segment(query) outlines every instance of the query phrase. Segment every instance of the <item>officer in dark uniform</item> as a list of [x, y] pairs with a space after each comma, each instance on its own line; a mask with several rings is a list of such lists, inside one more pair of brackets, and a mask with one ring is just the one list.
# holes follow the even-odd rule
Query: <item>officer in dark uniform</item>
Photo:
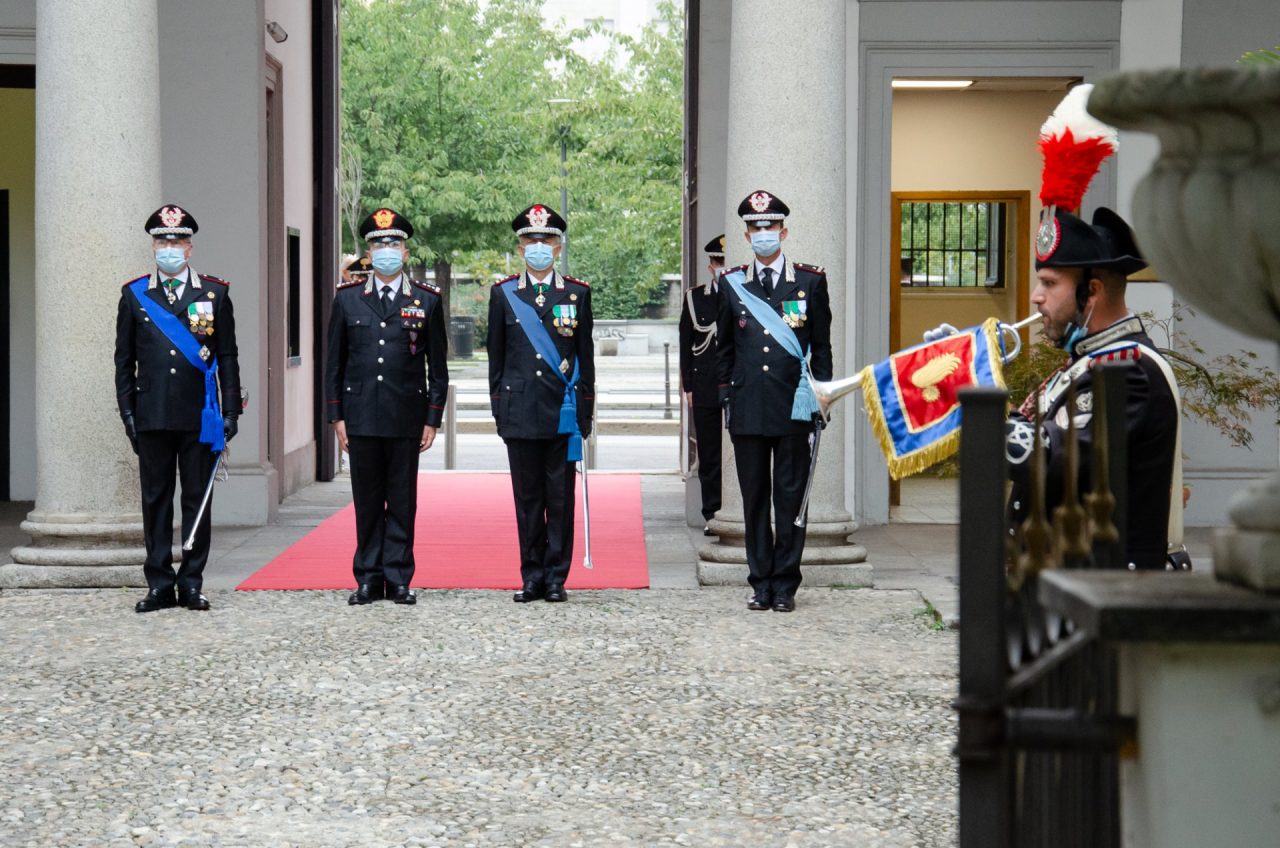
[[[723, 234], [709, 241], [704, 249], [708, 256], [709, 281], [699, 286], [692, 287], [686, 294], [679, 325], [681, 379], [687, 406], [691, 412], [697, 450], [698, 473], [701, 492], [701, 512], [705, 523], [713, 517], [721, 506], [721, 476], [722, 416], [718, 388], [716, 353], [716, 340], [719, 294], [718, 278], [725, 265], [725, 238]], [[714, 535], [708, 527], [704, 526], [704, 535]]]
[[417, 599], [410, 587], [415, 568], [413, 548], [415, 526], [419, 453], [430, 449], [443, 416], [448, 386], [447, 347], [442, 301], [438, 287], [410, 279], [403, 270], [409, 254], [406, 242], [414, 232], [409, 220], [386, 207], [370, 214], [358, 228], [368, 245], [372, 276], [357, 275], [337, 287], [329, 326], [325, 386], [328, 420], [334, 424], [341, 447], [349, 452], [357, 538], [352, 566], [357, 586], [347, 603], [361, 606], [385, 598], [400, 604], [415, 604]]
[[[519, 604], [533, 601], [564, 602], [567, 598], [564, 586], [569, 573], [573, 549], [575, 500], [574, 451], [591, 431], [595, 381], [590, 288], [586, 283], [557, 273], [553, 266], [561, 251], [567, 222], [548, 206], [536, 204], [521, 212], [512, 223], [526, 270], [496, 283], [490, 295], [487, 342], [492, 412], [508, 451], [519, 536], [522, 588], [513, 598]], [[520, 315], [535, 316], [523, 325]]]
[[[1146, 267], [1127, 224], [1113, 210], [1099, 208], [1090, 224], [1059, 209], [1043, 218], [1036, 241], [1037, 282], [1030, 299], [1043, 318], [1043, 334], [1068, 352], [1069, 361], [1046, 381], [1038, 398], [1044, 421], [1042, 439], [1046, 449], [1046, 504], [1049, 514], [1061, 502], [1069, 417], [1075, 417], [1080, 472], [1079, 492], [1089, 491], [1092, 456], [1093, 365], [1098, 361], [1125, 362], [1127, 395], [1126, 416], [1128, 455], [1126, 536], [1128, 564], [1132, 570], [1190, 566], [1181, 545], [1180, 415], [1177, 385], [1172, 371], [1157, 351], [1142, 323], [1125, 305], [1126, 276]], [[1020, 526], [1029, 511], [1029, 474], [1036, 398], [1034, 394], [1009, 418], [1007, 451], [1014, 483], [1009, 504], [1014, 527]], [[1076, 386], [1075, 410], [1067, 409], [1069, 384]]]
[[[754, 592], [747, 606], [754, 610], [794, 611], [794, 596], [801, 582], [800, 563], [805, 541], [805, 528], [794, 526], [808, 476], [816, 419], [793, 420], [793, 401], [803, 378], [801, 360], [789, 353], [727, 280], [721, 278], [718, 317], [718, 388], [733, 446], [744, 507], [749, 580]], [[745, 237], [757, 258], [749, 265], [734, 269], [746, 274], [745, 291], [766, 305], [793, 333], [807, 355], [813, 380], [832, 379], [831, 316], [827, 280], [823, 269], [790, 261], [783, 253], [782, 244], [789, 234], [784, 222], [790, 207], [768, 192], [756, 190], [737, 207], [746, 225]], [[770, 523], [771, 500], [777, 530]]]
[[184, 551], [176, 575], [173, 566], [173, 502], [176, 470], [181, 482], [182, 537], [188, 538], [224, 443], [235, 436], [241, 407], [235, 319], [226, 281], [193, 271], [189, 263], [197, 222], [182, 206], [165, 205], [150, 216], [143, 227], [151, 237], [157, 270], [126, 283], [119, 303], [115, 355], [118, 403], [126, 434], [138, 456], [146, 555], [144, 571], [150, 591], [135, 607], [139, 614], [180, 605], [192, 610], [209, 610], [209, 602], [200, 591], [210, 543], [211, 503], [203, 513], [190, 551]]

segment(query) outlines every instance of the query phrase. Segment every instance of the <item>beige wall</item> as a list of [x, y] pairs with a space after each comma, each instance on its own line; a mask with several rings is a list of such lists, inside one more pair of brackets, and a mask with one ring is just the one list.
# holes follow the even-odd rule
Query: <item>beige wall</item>
[[[35, 447], [35, 372], [34, 203], [35, 91], [28, 89], [0, 89], [0, 173], [0, 188], [9, 191], [10, 238], [10, 309], [9, 313], [10, 347], [5, 353], [10, 376], [10, 497], [14, 500], [34, 500], [36, 486]], [[124, 280], [100, 279], [91, 274], [92, 282], [101, 285], [111, 285]]]
[[[891, 189], [895, 192], [941, 191], [1022, 190], [1030, 192], [1031, 209], [1026, 211], [1028, 245], [1031, 241], [1039, 209], [1037, 196], [1040, 176], [1040, 156], [1035, 142], [1041, 125], [1062, 97], [1062, 92], [956, 92], [898, 91], [893, 96]], [[974, 325], [993, 315], [1010, 320], [1017, 319], [1017, 291], [1013, 286], [1003, 290], [902, 290], [900, 313], [901, 347], [919, 342], [922, 332], [945, 321], [960, 327]], [[1024, 289], [1032, 277], [1029, 251], [1018, 258]]]
[[[285, 369], [284, 412], [284, 448], [286, 455], [314, 442], [314, 378], [312, 320], [314, 272], [312, 251], [314, 194], [312, 184], [311, 25], [309, 0], [266, 0], [265, 20], [279, 22], [289, 35], [283, 44], [266, 38], [266, 50], [282, 63], [283, 101], [283, 161], [284, 225], [300, 231], [301, 326], [300, 364]], [[269, 332], [288, 336], [288, 315], [269, 316]]]

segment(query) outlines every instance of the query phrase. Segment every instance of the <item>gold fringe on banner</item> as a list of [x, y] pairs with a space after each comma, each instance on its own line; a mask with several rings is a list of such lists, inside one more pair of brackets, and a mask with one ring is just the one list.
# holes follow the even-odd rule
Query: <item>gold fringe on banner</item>
[[[874, 373], [875, 366], [869, 366], [863, 369], [861, 383], [865, 407], [872, 429], [885, 457], [891, 477], [895, 480], [916, 474], [949, 457], [958, 449], [960, 433], [959, 428], [954, 429], [936, 441], [901, 456], [897, 454], [884, 411]], [[1003, 364], [1000, 353], [1000, 335], [998, 319], [988, 318], [979, 329], [986, 346], [996, 387], [1004, 389]]]

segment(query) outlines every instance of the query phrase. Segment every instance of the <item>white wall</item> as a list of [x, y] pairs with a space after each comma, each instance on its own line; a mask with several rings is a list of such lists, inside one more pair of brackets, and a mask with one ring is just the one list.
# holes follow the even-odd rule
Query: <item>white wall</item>
[[[10, 345], [6, 353], [10, 384], [10, 469], [9, 490], [11, 500], [34, 500], [36, 495], [35, 338], [35, 254], [34, 205], [35, 91], [28, 89], [0, 89], [0, 188], [9, 191], [10, 307], [9, 316]], [[89, 274], [91, 282], [98, 285], [110, 285], [117, 280]], [[114, 392], [114, 387], [93, 387], [97, 391]], [[0, 26], [8, 25], [8, 17], [2, 17]]]
[[[314, 293], [313, 241], [313, 215], [314, 197], [312, 171], [311, 34], [310, 5], [308, 0], [265, 0], [265, 20], [280, 22], [289, 36], [284, 43], [266, 40], [267, 51], [282, 63], [283, 99], [284, 225], [300, 231], [301, 326], [300, 365], [285, 368], [284, 451], [290, 453], [311, 444], [314, 439], [314, 350], [311, 321]], [[269, 332], [287, 334], [287, 314], [269, 317]]]
[[193, 267], [229, 279], [236, 316], [242, 385], [250, 391], [251, 402], [232, 448], [231, 479], [223, 485], [213, 515], [218, 524], [262, 525], [274, 516], [278, 503], [276, 471], [266, 461], [267, 331], [266, 253], [264, 28], [262, 0], [215, 4], [202, 0], [167, 0], [159, 5], [162, 184], [165, 197], [156, 199], [186, 205], [200, 224], [192, 259]]

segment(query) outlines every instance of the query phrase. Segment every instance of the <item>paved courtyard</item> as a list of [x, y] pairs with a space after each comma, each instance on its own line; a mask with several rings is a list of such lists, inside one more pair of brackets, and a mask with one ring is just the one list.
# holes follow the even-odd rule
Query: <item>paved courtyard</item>
[[4, 592], [0, 606], [0, 844], [7, 846], [650, 846], [950, 846], [955, 840], [954, 715], [955, 632], [931, 630], [916, 591], [802, 589], [796, 614], [748, 613], [741, 589], [575, 592], [569, 604], [515, 606], [504, 592], [423, 592], [418, 607], [347, 608], [341, 592], [241, 593], [214, 590], [210, 614], [171, 610], [140, 617], [131, 611], [137, 591]]

